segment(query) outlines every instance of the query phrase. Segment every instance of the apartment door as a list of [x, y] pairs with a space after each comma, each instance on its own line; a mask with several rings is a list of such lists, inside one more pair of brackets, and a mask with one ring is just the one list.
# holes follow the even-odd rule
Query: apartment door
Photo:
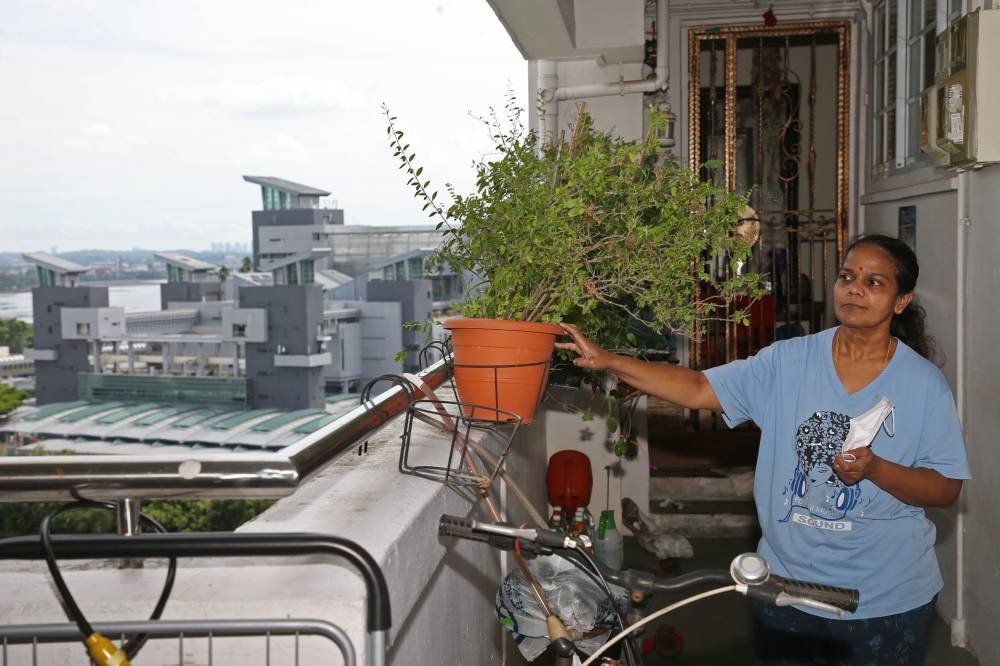
[[[729, 189], [749, 195], [750, 204], [757, 212], [759, 231], [750, 263], [741, 270], [755, 270], [765, 275], [766, 294], [750, 306], [750, 326], [721, 322], [704, 326], [692, 351], [692, 367], [706, 368], [750, 355], [773, 341], [817, 331], [833, 324], [830, 294], [848, 229], [849, 23], [830, 21], [783, 25], [779, 27], [741, 26], [691, 30], [689, 45], [690, 165]], [[722, 263], [716, 269], [722, 279], [730, 268]]]

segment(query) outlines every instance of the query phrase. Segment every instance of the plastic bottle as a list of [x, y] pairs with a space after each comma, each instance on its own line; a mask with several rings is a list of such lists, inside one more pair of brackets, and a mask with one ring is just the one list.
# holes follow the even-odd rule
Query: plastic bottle
[[613, 510], [603, 510], [600, 516], [594, 547], [595, 554], [609, 567], [615, 569], [621, 569], [623, 556], [622, 549], [622, 537], [616, 526]]
[[562, 531], [563, 529], [562, 512], [559, 506], [555, 507], [549, 520], [549, 527], [554, 530], [558, 531]]
[[587, 524], [583, 507], [578, 507], [575, 511], [569, 528], [572, 536], [587, 535]]

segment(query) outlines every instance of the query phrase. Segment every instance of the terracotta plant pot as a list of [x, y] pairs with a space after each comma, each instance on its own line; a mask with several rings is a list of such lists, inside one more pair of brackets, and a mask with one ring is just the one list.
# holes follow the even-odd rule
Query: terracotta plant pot
[[561, 327], [553, 324], [503, 320], [452, 318], [443, 323], [444, 328], [451, 331], [454, 356], [454, 379], [460, 400], [463, 404], [483, 406], [466, 410], [466, 417], [489, 420], [504, 420], [496, 410], [511, 411], [521, 417], [523, 423], [533, 423], [536, 408], [545, 390], [555, 341], [564, 332]]

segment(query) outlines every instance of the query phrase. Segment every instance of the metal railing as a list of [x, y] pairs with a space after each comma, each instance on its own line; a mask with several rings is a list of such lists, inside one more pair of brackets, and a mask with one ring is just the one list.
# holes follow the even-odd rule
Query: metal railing
[[[206, 658], [209, 665], [223, 661], [216, 653], [216, 645], [222, 639], [240, 637], [258, 637], [261, 643], [253, 648], [260, 659], [255, 662], [241, 655], [236, 659], [240, 664], [301, 664], [300, 637], [305, 636], [317, 636], [333, 642], [340, 651], [342, 662], [344, 666], [355, 666], [357, 662], [355, 650], [348, 636], [340, 627], [321, 620], [306, 619], [300, 620], [283, 618], [259, 620], [228, 620], [154, 621], [95, 623], [93, 627], [107, 637], [142, 633], [150, 637], [151, 641], [173, 639], [177, 642], [177, 664], [190, 664], [188, 650]], [[0, 625], [0, 666], [40, 666], [53, 663], [39, 646], [46, 644], [80, 642], [82, 638], [78, 627], [73, 623]], [[290, 654], [281, 650], [288, 647], [270, 639], [279, 636], [291, 636], [292, 640]], [[197, 639], [202, 639], [201, 649], [192, 648]]]
[[[402, 387], [395, 386], [361, 404], [333, 422], [280, 451], [268, 453], [210, 453], [192, 450], [190, 454], [134, 456], [121, 455], [0, 457], [0, 500], [62, 500], [78, 498], [123, 499], [187, 499], [278, 498], [292, 494], [297, 486], [320, 469], [372, 436], [394, 418], [406, 411], [411, 398]], [[450, 366], [443, 358], [418, 374], [423, 382], [434, 390], [450, 377]]]
[[[82, 535], [52, 535], [61, 559], [180, 557], [222, 557], [324, 555], [342, 558], [361, 574], [366, 590], [367, 663], [371, 666], [384, 666], [386, 659], [387, 635], [391, 625], [391, 605], [387, 584], [379, 565], [366, 550], [353, 541], [335, 536], [306, 533], [202, 533], [198, 534]], [[38, 642], [47, 633], [52, 640], [63, 640], [81, 635], [71, 629], [76, 625], [58, 625], [47, 628], [41, 624], [0, 627], [0, 644], [5, 645], [12, 640]], [[0, 560], [40, 560], [46, 556], [39, 538], [32, 536], [0, 539]], [[179, 628], [164, 620], [134, 624], [142, 632], [168, 636], [177, 633]], [[354, 649], [345, 633], [334, 626], [335, 636], [328, 636], [340, 645], [347, 663], [352, 663]], [[205, 623], [205, 634], [220, 631], [227, 622], [219, 620]], [[229, 622], [231, 632], [241, 631], [239, 622]], [[117, 627], [111, 633], [131, 633], [130, 629]], [[243, 634], [235, 633], [231, 635], [246, 635], [251, 632], [249, 626], [244, 626]]]

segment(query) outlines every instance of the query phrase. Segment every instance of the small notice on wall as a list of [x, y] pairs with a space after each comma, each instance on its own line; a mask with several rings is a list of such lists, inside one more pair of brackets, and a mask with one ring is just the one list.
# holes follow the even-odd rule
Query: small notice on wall
[[900, 206], [898, 213], [898, 238], [909, 246], [916, 253], [916, 206]]

